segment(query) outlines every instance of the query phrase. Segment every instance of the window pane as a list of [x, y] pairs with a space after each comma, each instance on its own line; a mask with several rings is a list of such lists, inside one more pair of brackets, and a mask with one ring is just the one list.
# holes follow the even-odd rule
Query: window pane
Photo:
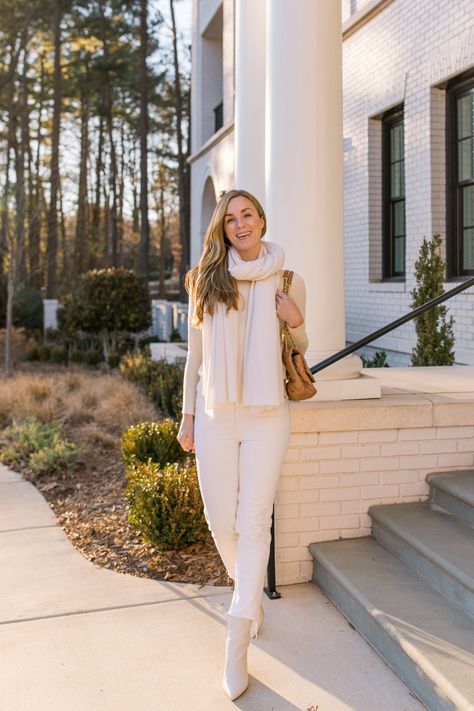
[[390, 197], [393, 198], [399, 197], [403, 196], [403, 163], [398, 163], [391, 164], [391, 174]]
[[462, 197], [463, 219], [463, 228], [470, 227], [474, 227], [474, 185], [470, 185], [462, 188]]
[[470, 270], [474, 269], [474, 228], [468, 228], [463, 231], [463, 263], [462, 268], [466, 270]]
[[473, 111], [474, 91], [466, 95], [461, 97], [457, 100], [458, 118], [458, 138], [461, 139], [467, 137], [472, 136], [474, 132], [473, 121]]
[[399, 237], [394, 240], [394, 272], [402, 276], [405, 272], [405, 237]]
[[458, 177], [459, 181], [470, 180], [473, 176], [473, 141], [471, 138], [467, 138], [458, 143]]
[[403, 236], [405, 233], [405, 203], [403, 200], [397, 202], [393, 204], [393, 236], [396, 237]]
[[403, 159], [403, 124], [399, 124], [392, 127], [390, 131], [390, 141], [391, 161], [397, 161]]

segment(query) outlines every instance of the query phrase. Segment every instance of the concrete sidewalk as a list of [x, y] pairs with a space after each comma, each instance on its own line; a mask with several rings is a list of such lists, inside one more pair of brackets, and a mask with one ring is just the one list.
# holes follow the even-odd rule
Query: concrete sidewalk
[[250, 687], [235, 703], [228, 700], [221, 688], [223, 665], [225, 614], [232, 596], [228, 588], [156, 581], [118, 573], [93, 565], [72, 546], [43, 497], [32, 484], [0, 465], [0, 708], [4, 711], [215, 711], [237, 708], [247, 711], [381, 711], [412, 711], [424, 708], [312, 583], [279, 587], [283, 597], [275, 602], [264, 598], [266, 620], [258, 639], [251, 643], [249, 654]]

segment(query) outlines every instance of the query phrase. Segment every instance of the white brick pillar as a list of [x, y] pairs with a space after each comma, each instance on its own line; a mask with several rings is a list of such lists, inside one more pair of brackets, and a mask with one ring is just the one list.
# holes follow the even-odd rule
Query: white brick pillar
[[235, 149], [234, 183], [236, 188], [246, 189], [253, 194], [264, 204], [265, 196], [265, 46], [266, 0], [235, 0], [235, 19], [236, 23], [235, 46]]
[[[345, 347], [343, 207], [342, 74], [341, 6], [339, 2], [300, 0], [289, 7], [287, 0], [273, 0], [267, 3], [266, 106], [265, 146], [266, 207], [269, 226], [268, 238], [281, 244], [286, 252], [287, 264], [304, 277], [307, 291], [306, 327], [309, 339], [307, 358], [311, 365]], [[322, 372], [318, 377], [321, 384], [317, 399], [336, 399], [380, 396], [380, 388], [370, 379], [358, 377], [363, 363], [358, 356], [351, 355]]]

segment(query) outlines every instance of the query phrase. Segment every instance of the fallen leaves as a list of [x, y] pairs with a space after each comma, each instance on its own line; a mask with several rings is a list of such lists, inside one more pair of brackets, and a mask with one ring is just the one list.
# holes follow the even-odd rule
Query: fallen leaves
[[[95, 446], [88, 441], [88, 453], [81, 468], [75, 471], [51, 475], [43, 475], [36, 485], [51, 506], [70, 541], [87, 559], [98, 566], [133, 575], [176, 582], [195, 583], [201, 585], [227, 585], [232, 586], [210, 533], [207, 542], [192, 544], [180, 551], [159, 551], [149, 544], [144, 543], [128, 521], [125, 497], [125, 482], [123, 465], [117, 450], [105, 449], [99, 443]], [[78, 444], [77, 432], [71, 428], [67, 435]]]

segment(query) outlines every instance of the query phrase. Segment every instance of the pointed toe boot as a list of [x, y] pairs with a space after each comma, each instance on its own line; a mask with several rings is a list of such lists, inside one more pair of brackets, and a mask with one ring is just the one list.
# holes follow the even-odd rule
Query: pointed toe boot
[[247, 653], [250, 640], [250, 631], [252, 620], [229, 615], [227, 617], [225, 651], [225, 665], [223, 683], [224, 690], [232, 701], [242, 694], [248, 688]]

